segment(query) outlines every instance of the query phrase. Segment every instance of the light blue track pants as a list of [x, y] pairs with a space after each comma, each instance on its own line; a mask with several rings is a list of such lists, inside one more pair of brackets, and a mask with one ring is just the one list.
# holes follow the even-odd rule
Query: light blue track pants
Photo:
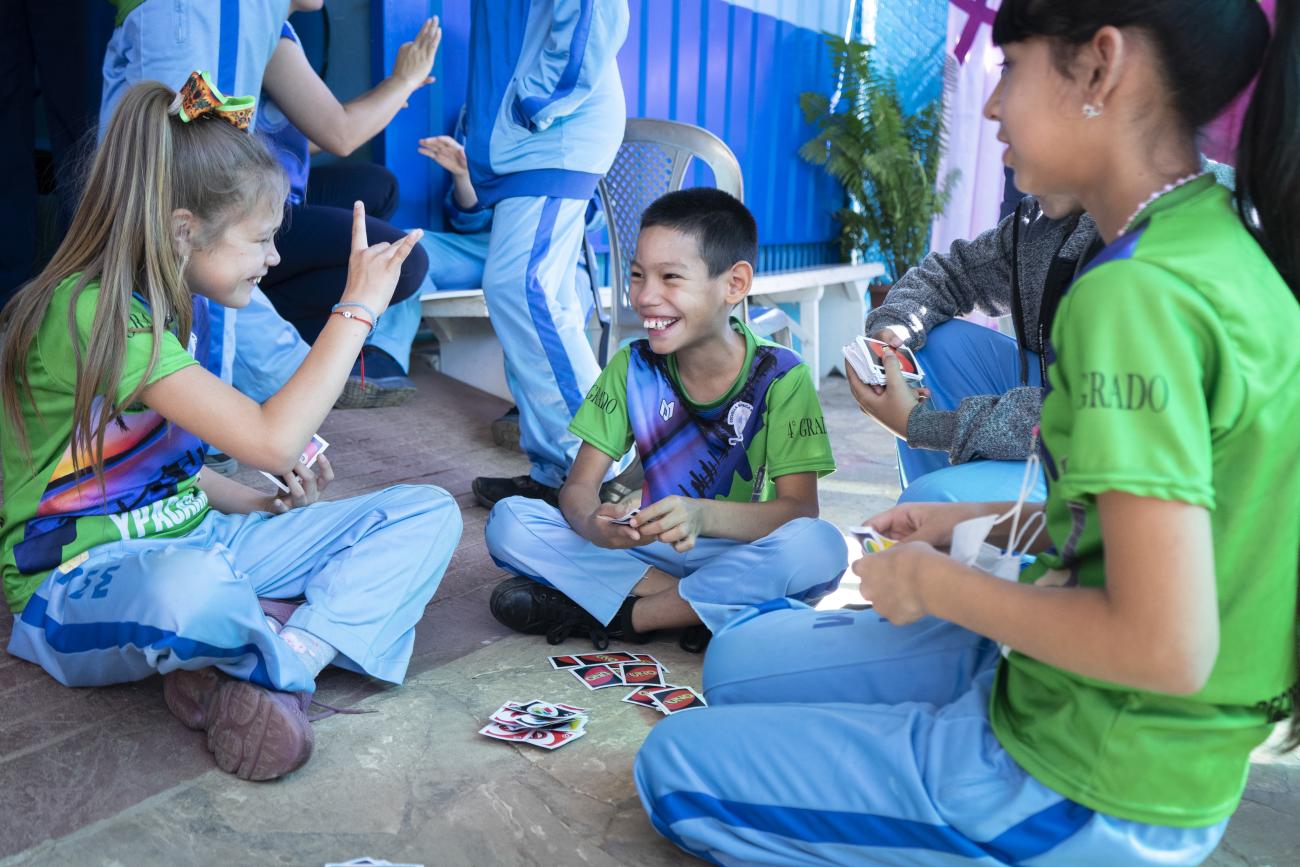
[[1031, 777], [1001, 747], [988, 722], [989, 694], [999, 656], [995, 643], [934, 617], [895, 628], [871, 611], [814, 611], [789, 600], [775, 600], [744, 612], [710, 643], [702, 681], [710, 707], [681, 713], [658, 723], [636, 758], [633, 777], [653, 825], [674, 844], [702, 858], [721, 864], [1026, 865], [1181, 865], [1199, 863], [1215, 848], [1227, 822], [1196, 830], [1147, 825], [1106, 816], [1060, 796]]
[[294, 651], [270, 628], [258, 604], [258, 596], [278, 599], [307, 598], [287, 623], [311, 633], [340, 651], [334, 664], [394, 683], [402, 682], [413, 646], [414, 628], [439, 584], [461, 534], [461, 517], [455, 501], [443, 490], [428, 486], [400, 486], [343, 500], [318, 503], [283, 514], [222, 515], [213, 510], [191, 534], [175, 539], [141, 539], [103, 544], [90, 550], [84, 563], [51, 573], [15, 620], [8, 653], [42, 666], [55, 679], [68, 686], [99, 686], [142, 679], [153, 673], [216, 666], [230, 675], [270, 688], [291, 691], [315, 689], [313, 679]]
[[397, 360], [408, 374], [411, 345], [419, 330], [421, 319], [420, 296], [429, 291], [450, 291], [481, 288], [490, 237], [488, 233], [462, 234], [447, 232], [426, 232], [418, 241], [428, 255], [429, 267], [425, 283], [416, 294], [386, 310], [368, 342]]
[[[1018, 348], [1014, 340], [991, 329], [955, 318], [929, 331], [925, 346], [916, 353], [932, 393], [931, 401], [935, 409], [953, 411], [967, 397], [979, 395], [1000, 395], [1020, 385]], [[912, 448], [899, 439], [897, 446], [901, 481], [904, 490], [898, 502], [967, 501], [1013, 501], [1017, 499], [1025, 467], [1024, 461], [998, 461], [978, 460], [951, 466], [947, 452]], [[1029, 385], [1041, 386], [1039, 356], [1028, 352]], [[1029, 499], [1039, 501], [1046, 497], [1045, 481], [1041, 478]]]
[[484, 294], [493, 328], [503, 348], [507, 384], [520, 412], [520, 444], [531, 463], [531, 477], [538, 482], [555, 488], [561, 485], [581, 443], [567, 428], [600, 371], [585, 330], [588, 300], [577, 295], [575, 274], [583, 233], [587, 200], [516, 196], [496, 204], [483, 280]]
[[715, 538], [699, 538], [691, 551], [678, 553], [668, 544], [656, 542], [630, 549], [607, 549], [595, 545], [572, 530], [560, 511], [539, 500], [513, 496], [495, 504], [485, 531], [488, 551], [500, 567], [560, 590], [605, 625], [610, 622], [633, 587], [652, 566], [680, 579], [679, 592], [710, 630], [717, 633], [734, 615], [757, 603], [787, 596], [812, 603], [834, 590], [847, 567], [847, 549], [839, 530], [825, 521], [808, 518], [796, 519], [751, 544]]
[[[415, 295], [389, 308], [367, 343], [381, 349], [400, 363], [404, 371], [409, 373], [410, 348], [419, 330], [421, 318], [420, 296], [426, 292], [477, 289], [483, 286], [483, 276], [491, 238], [490, 232], [464, 234], [449, 232], [426, 232], [419, 241], [426, 251], [430, 265], [425, 284]], [[585, 324], [594, 300], [591, 294], [590, 281], [584, 263], [575, 266], [575, 293], [583, 308], [583, 320]]]

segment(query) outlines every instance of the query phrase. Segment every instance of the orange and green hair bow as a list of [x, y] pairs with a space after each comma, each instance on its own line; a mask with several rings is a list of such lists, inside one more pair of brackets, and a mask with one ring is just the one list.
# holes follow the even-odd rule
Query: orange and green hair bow
[[193, 71], [180, 89], [173, 109], [183, 122], [188, 123], [200, 117], [207, 116], [221, 119], [241, 130], [247, 130], [253, 118], [257, 99], [251, 96], [227, 97], [214, 85], [207, 72]]

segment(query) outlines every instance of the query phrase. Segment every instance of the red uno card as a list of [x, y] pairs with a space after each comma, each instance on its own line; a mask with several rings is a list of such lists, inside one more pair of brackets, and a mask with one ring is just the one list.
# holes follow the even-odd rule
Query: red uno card
[[648, 654], [635, 654], [636, 659], [640, 662], [658, 665], [663, 672], [668, 673], [669, 669], [652, 655]]
[[531, 729], [515, 731], [491, 722], [479, 730], [480, 734], [498, 740], [526, 743], [549, 750], [558, 748], [568, 742], [584, 735], [585, 731], [576, 725], [573, 730], [553, 729]]
[[891, 348], [900, 362], [901, 372], [912, 374], [918, 374], [918, 366], [910, 349], [906, 346], [894, 348], [883, 342], [869, 337], [866, 342], [871, 352], [878, 361], [883, 360], [883, 352], [885, 348]]
[[621, 672], [624, 683], [629, 686], [666, 686], [660, 667], [656, 664], [634, 663], [622, 663]]
[[643, 687], [635, 690], [623, 698], [622, 701], [650, 708], [656, 710], [661, 710], [650, 694], [657, 687]]
[[635, 662], [639, 660], [632, 654], [624, 652], [610, 652], [606, 653], [586, 654], [577, 656], [576, 659], [583, 665], [592, 665], [609, 664], [625, 662]]
[[651, 691], [650, 696], [657, 703], [664, 713], [670, 715], [688, 709], [708, 706], [703, 698], [690, 687], [670, 686], [663, 689]]
[[570, 670], [572, 674], [580, 680], [587, 688], [592, 690], [625, 685], [618, 673], [611, 667], [607, 665], [592, 665]]
[[547, 658], [554, 669], [559, 670], [574, 668], [582, 665], [575, 656], [555, 656]]

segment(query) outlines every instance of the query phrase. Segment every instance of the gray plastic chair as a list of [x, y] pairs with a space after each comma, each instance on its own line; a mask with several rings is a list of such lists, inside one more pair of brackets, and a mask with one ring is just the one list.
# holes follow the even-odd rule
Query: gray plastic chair
[[692, 160], [700, 159], [712, 169], [716, 187], [743, 201], [743, 179], [738, 161], [724, 142], [708, 130], [688, 124], [666, 120], [634, 118], [627, 120], [624, 139], [609, 171], [597, 186], [608, 225], [611, 293], [609, 326], [600, 354], [603, 363], [624, 338], [644, 334], [639, 318], [629, 304], [630, 258], [635, 248], [641, 216], [647, 206], [665, 193], [681, 189]]

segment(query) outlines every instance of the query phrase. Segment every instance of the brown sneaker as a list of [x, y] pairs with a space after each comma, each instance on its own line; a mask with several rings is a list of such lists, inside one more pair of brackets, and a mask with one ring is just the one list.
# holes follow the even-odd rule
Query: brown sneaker
[[290, 693], [271, 690], [229, 677], [213, 667], [195, 671], [177, 670], [164, 675], [164, 699], [169, 710], [188, 728], [207, 732], [207, 748], [220, 768], [242, 779], [258, 781], [274, 779], [301, 767], [310, 757], [314, 744], [314, 733], [305, 715], [311, 699], [306, 693]]

